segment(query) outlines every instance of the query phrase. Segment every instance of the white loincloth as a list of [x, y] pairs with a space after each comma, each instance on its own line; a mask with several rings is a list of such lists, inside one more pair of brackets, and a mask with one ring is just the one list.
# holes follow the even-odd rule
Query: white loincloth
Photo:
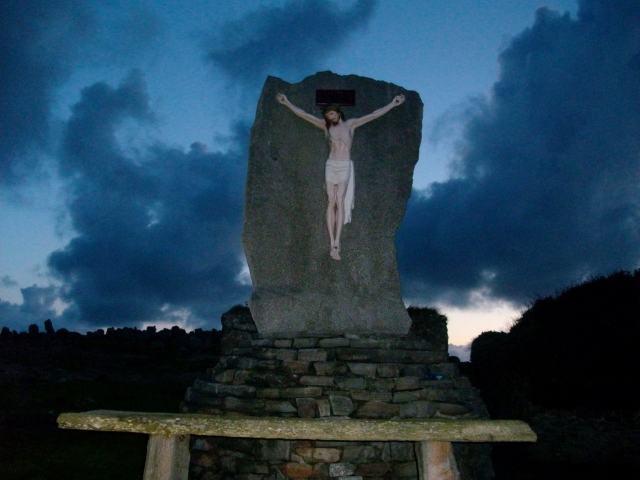
[[339, 183], [347, 182], [347, 186], [344, 199], [344, 224], [351, 223], [351, 211], [354, 207], [355, 178], [353, 161], [327, 160], [325, 164], [325, 178], [326, 182], [336, 185]]

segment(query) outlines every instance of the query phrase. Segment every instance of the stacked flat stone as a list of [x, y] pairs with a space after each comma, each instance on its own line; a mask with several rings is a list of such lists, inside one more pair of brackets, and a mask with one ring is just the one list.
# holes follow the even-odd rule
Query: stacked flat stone
[[[331, 334], [307, 336], [298, 332], [287, 338], [261, 338], [251, 320], [241, 315], [227, 315], [223, 320], [226, 327], [222, 356], [218, 364], [188, 389], [183, 406], [183, 412], [249, 416], [373, 418], [489, 418], [477, 390], [472, 388], [467, 378], [459, 376], [456, 364], [447, 362], [446, 343], [434, 344], [412, 335], [352, 334]], [[417, 478], [417, 468], [413, 442], [351, 442], [260, 440], [202, 437], [193, 442], [191, 478], [200, 480], [230, 478], [253, 480], [295, 478], [372, 479], [377, 478]], [[476, 455], [467, 455], [471, 462], [488, 463], [486, 451], [478, 456], [484, 446], [474, 445]], [[490, 478], [482, 475], [467, 474], [464, 478]], [[461, 470], [474, 472], [472, 466], [461, 465]], [[471, 447], [459, 446], [463, 450]]]
[[199, 380], [187, 391], [186, 400], [190, 412], [220, 414], [227, 412], [239, 412], [247, 415], [297, 417], [416, 418], [444, 417], [480, 418], [484, 413], [477, 392], [466, 377], [459, 377], [456, 364], [446, 362], [446, 354], [434, 350], [430, 342], [399, 337], [348, 334], [344, 336], [268, 339], [253, 339], [248, 347], [233, 348], [230, 355], [221, 357], [219, 364], [208, 372], [209, 380]]

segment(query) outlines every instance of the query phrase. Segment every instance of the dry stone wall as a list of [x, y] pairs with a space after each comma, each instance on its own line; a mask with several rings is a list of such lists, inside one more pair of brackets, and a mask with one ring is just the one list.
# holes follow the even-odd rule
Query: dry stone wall
[[[246, 309], [238, 309], [236, 313], [223, 317], [224, 335], [220, 362], [186, 391], [183, 412], [249, 416], [371, 418], [489, 418], [477, 391], [472, 388], [467, 378], [459, 375], [456, 364], [447, 362], [446, 343], [435, 344], [413, 335], [348, 334], [318, 335], [311, 337], [293, 333], [287, 338], [261, 338]], [[418, 478], [413, 442], [388, 442], [296, 441], [199, 437], [192, 442], [191, 478], [198, 480], [232, 478], [251, 480], [295, 478], [371, 479], [378, 478]], [[491, 467], [485, 446], [460, 444], [456, 451], [465, 452], [459, 461], [464, 478], [491, 478]]]

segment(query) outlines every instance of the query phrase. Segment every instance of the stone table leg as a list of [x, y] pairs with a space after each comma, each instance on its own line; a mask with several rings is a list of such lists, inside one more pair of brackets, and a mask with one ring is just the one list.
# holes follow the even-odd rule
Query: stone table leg
[[189, 450], [189, 435], [165, 435], [153, 434], [149, 436], [143, 480], [187, 480], [190, 457]]
[[450, 442], [424, 441], [420, 442], [415, 442], [415, 448], [417, 459], [420, 480], [460, 480], [460, 476]]

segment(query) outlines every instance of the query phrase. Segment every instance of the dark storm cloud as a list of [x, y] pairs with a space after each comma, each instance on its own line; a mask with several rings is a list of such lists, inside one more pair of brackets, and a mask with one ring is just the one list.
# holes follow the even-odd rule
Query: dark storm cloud
[[539, 294], [547, 294], [589, 275], [638, 267], [640, 256], [640, 0], [586, 0], [581, 2], [577, 20], [546, 9], [538, 10], [534, 25], [517, 36], [500, 56], [501, 74], [488, 101], [479, 100], [469, 108], [452, 180], [433, 184], [428, 191], [412, 197], [406, 218], [398, 236], [401, 269], [406, 296], [431, 301], [436, 299], [465, 304], [472, 290], [482, 289], [504, 299], [522, 303]]
[[54, 308], [54, 303], [58, 297], [57, 288], [53, 286], [43, 287], [38, 287], [34, 285], [30, 287], [22, 288], [21, 292], [23, 299], [23, 303], [19, 305], [0, 300], [0, 318], [2, 322], [1, 326], [14, 330], [20, 331], [25, 330], [27, 326], [34, 323], [42, 327], [44, 320], [57, 318], [57, 314]]
[[[141, 7], [125, 9], [113, 2], [108, 6], [102, 4], [94, 5], [90, 0], [3, 0], [1, 4], [0, 25], [0, 186], [20, 185], [38, 172], [44, 150], [50, 154], [55, 148], [57, 132], [52, 126], [51, 110], [58, 88], [64, 84], [79, 66], [120, 65], [142, 51], [147, 52], [152, 39], [156, 37], [161, 29], [157, 18], [147, 9]], [[107, 10], [98, 21], [100, 11], [97, 7]]]
[[373, 14], [376, 2], [372, 0], [359, 0], [348, 10], [339, 9], [337, 4], [321, 0], [292, 0], [282, 8], [274, 7], [264, 7], [259, 10], [247, 14], [239, 20], [227, 23], [220, 28], [218, 33], [206, 42], [207, 58], [212, 62], [234, 81], [251, 84], [261, 83], [267, 75], [281, 72], [290, 74], [307, 73], [314, 70], [327, 56], [335, 51], [356, 31], [366, 26]]
[[47, 147], [49, 140], [49, 109], [52, 102], [53, 89], [69, 76], [72, 61], [77, 53], [77, 46], [88, 38], [95, 24], [85, 2], [76, 0], [3, 0], [0, 17], [0, 184], [13, 184], [29, 177], [37, 163], [33, 154], [34, 150]]
[[131, 325], [162, 320], [171, 321], [188, 320], [193, 327], [205, 319], [217, 321], [221, 312], [248, 297], [248, 287], [240, 285], [236, 279], [242, 267], [240, 237], [248, 129], [245, 125], [236, 126], [233, 147], [226, 153], [207, 153], [205, 145], [194, 143], [188, 152], [157, 145], [143, 150], [137, 155], [126, 153], [116, 137], [120, 128], [132, 122], [142, 125], [153, 123], [154, 117], [149, 108], [145, 84], [140, 73], [132, 72], [116, 89], [100, 82], [84, 89], [66, 128], [61, 155], [61, 171], [68, 184], [70, 218], [77, 235], [65, 248], [50, 255], [49, 266], [62, 282], [63, 299], [73, 305], [64, 314], [67, 321], [98, 325]]

